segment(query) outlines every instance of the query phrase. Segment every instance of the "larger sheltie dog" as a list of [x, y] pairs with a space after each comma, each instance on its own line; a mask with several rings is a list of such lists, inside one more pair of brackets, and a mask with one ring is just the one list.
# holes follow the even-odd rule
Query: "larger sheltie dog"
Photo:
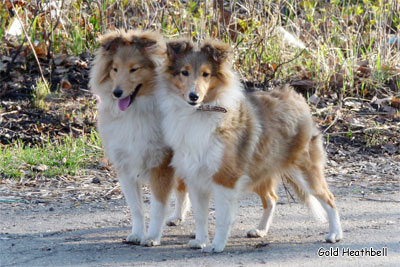
[[[169, 195], [174, 183], [174, 170], [169, 166], [173, 152], [164, 145], [161, 129], [160, 114], [154, 94], [155, 86], [155, 68], [165, 60], [165, 44], [160, 36], [153, 31], [115, 31], [100, 37], [100, 47], [96, 54], [90, 76], [91, 90], [101, 98], [98, 107], [98, 128], [107, 156], [113, 164], [116, 169], [123, 192], [131, 211], [132, 221], [132, 232], [127, 238], [128, 242], [150, 246], [159, 245]], [[149, 228], [146, 236], [145, 221], [142, 206], [142, 193], [141, 184], [146, 181], [150, 182], [152, 193]], [[186, 207], [181, 207], [181, 212], [175, 212], [174, 222], [182, 220]], [[180, 203], [186, 203], [183, 194]]]
[[[330, 230], [326, 238], [326, 242], [337, 242], [343, 237], [338, 212], [335, 206], [334, 198], [327, 186], [323, 173], [325, 153], [322, 146], [321, 135], [313, 123], [309, 108], [303, 97], [287, 87], [267, 93], [263, 92], [246, 93], [233, 70], [230, 61], [231, 50], [225, 43], [211, 40], [203, 43], [198, 50], [191, 42], [183, 40], [167, 42], [168, 61], [159, 72], [157, 92], [160, 108], [163, 115], [162, 126], [166, 142], [174, 151], [172, 165], [176, 170], [177, 175], [184, 177], [194, 210], [196, 225], [196, 238], [188, 243], [191, 248], [202, 248], [206, 252], [219, 252], [224, 250], [234, 218], [234, 214], [238, 193], [245, 189], [253, 190], [262, 198], [264, 213], [258, 228], [249, 231], [248, 236], [265, 236], [270, 225], [277, 200], [275, 192], [278, 181], [283, 178], [288, 180], [300, 198], [316, 210], [328, 215]], [[209, 199], [213, 191], [216, 209], [216, 233], [211, 245], [208, 244], [207, 218]]]

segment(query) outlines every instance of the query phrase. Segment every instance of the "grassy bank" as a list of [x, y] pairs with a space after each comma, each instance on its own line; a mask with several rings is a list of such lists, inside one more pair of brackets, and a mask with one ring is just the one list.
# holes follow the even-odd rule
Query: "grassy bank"
[[[0, 35], [3, 39], [15, 20], [20, 20], [22, 24], [21, 36], [15, 39], [16, 44], [24, 43], [28, 48], [30, 39], [39, 58], [50, 58], [55, 54], [66, 53], [74, 56], [88, 51], [92, 54], [97, 45], [96, 38], [105, 31], [117, 28], [135, 28], [152, 29], [163, 32], [167, 38], [186, 36], [199, 40], [210, 37], [223, 39], [235, 48], [235, 66], [244, 80], [259, 83], [272, 79], [284, 81], [303, 80], [306, 89], [314, 89], [318, 92], [329, 93], [333, 91], [342, 96], [371, 97], [378, 91], [385, 93], [399, 93], [400, 55], [397, 45], [400, 21], [400, 3], [394, 0], [382, 1], [300, 1], [294, 0], [272, 1], [150, 1], [146, 0], [120, 1], [113, 0], [93, 1], [72, 0], [68, 1], [15, 1], [15, 5], [3, 3], [0, 15], [0, 22], [3, 26]], [[2, 42], [0, 50], [6, 52], [8, 43]]]
[[[351, 97], [369, 100], [374, 97], [387, 98], [400, 95], [400, 2], [395, 0], [379, 1], [364, 0], [342, 1], [337, 0], [325, 1], [274, 0], [254, 1], [188, 1], [112, 0], [8, 1], [0, 1], [0, 99], [8, 93], [18, 91], [18, 85], [30, 78], [32, 85], [28, 95], [33, 98], [32, 106], [46, 110], [49, 94], [59, 93], [63, 81], [71, 88], [87, 85], [88, 62], [96, 49], [98, 36], [107, 31], [119, 28], [135, 28], [150, 29], [162, 32], [166, 38], [189, 37], [196, 42], [208, 37], [221, 39], [231, 44], [235, 51], [234, 66], [244, 81], [267, 87], [272, 82], [288, 82], [307, 95], [315, 94], [338, 101]], [[17, 142], [1, 147], [0, 162], [0, 177], [33, 177], [37, 175], [53, 176], [58, 175], [78, 175], [102, 156], [100, 141], [93, 132], [80, 138], [67, 137], [38, 144]], [[82, 73], [75, 83], [65, 82], [69, 77]], [[75, 118], [74, 113], [67, 112], [60, 117]], [[71, 89], [67, 89], [69, 96], [76, 93]], [[7, 118], [3, 117], [0, 123], [6, 123]], [[90, 109], [94, 106], [82, 103]], [[10, 109], [8, 115], [17, 111]]]
[[81, 138], [75, 138], [67, 136], [54, 143], [45, 142], [31, 146], [29, 146], [21, 142], [17, 142], [5, 147], [1, 147], [0, 156], [0, 177], [7, 178], [34, 178], [40, 175], [48, 177], [71, 175], [85, 175], [85, 169], [92, 168], [98, 165], [98, 161], [103, 155], [101, 147], [101, 142], [96, 132], [90, 134]]

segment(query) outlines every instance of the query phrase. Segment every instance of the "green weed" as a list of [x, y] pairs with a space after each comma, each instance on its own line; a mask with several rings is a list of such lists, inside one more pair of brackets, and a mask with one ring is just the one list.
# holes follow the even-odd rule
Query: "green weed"
[[48, 177], [71, 175], [85, 175], [85, 171], [89, 168], [92, 168], [103, 155], [100, 138], [97, 133], [93, 131], [90, 135], [79, 138], [74, 138], [70, 136], [66, 136], [61, 140], [54, 143], [44, 142], [40, 145], [27, 146], [21, 140], [2, 148], [0, 154], [0, 177], [19, 179], [23, 177], [34, 177], [41, 175]]
[[34, 90], [32, 96], [32, 102], [34, 107], [39, 108], [43, 110], [47, 109], [47, 106], [45, 101], [46, 97], [50, 94], [49, 86], [47, 81], [40, 78], [40, 79], [37, 80], [36, 85], [34, 88]]
[[[394, 46], [388, 47], [388, 35], [398, 32], [400, 23], [400, 5], [396, 0], [380, 1], [365, 0], [361, 1], [309, 1], [289, 0], [277, 1], [273, 0], [257, 1], [224, 1], [224, 6], [220, 8], [219, 1], [155, 1], [145, 0], [119, 1], [115, 0], [93, 1], [72, 0], [58, 9], [58, 16], [46, 9], [46, 1], [26, 1], [28, 5], [16, 8], [21, 17], [25, 17], [29, 26], [31, 39], [45, 45], [50, 52], [77, 55], [83, 52], [94, 52], [97, 46], [97, 37], [104, 32], [118, 28], [139, 28], [160, 31], [168, 38], [190, 37], [197, 41], [208, 37], [221, 39], [229, 43], [235, 48], [234, 65], [245, 80], [261, 83], [273, 73], [276, 79], [287, 81], [298, 79], [313, 79], [317, 92], [336, 89], [344, 95], [366, 97], [393, 80], [398, 80], [400, 55]], [[300, 51], [284, 39], [279, 31], [278, 27], [282, 27], [305, 44], [307, 51], [297, 59], [280, 67], [279, 71], [274, 72], [274, 67], [293, 58]], [[360, 78], [358, 70], [360, 61], [368, 61], [369, 73]], [[0, 12], [0, 23], [8, 25], [12, 19], [7, 12]], [[34, 16], [32, 10], [45, 10], [40, 15]], [[371, 86], [361, 88], [364, 79], [369, 79], [366, 84]], [[6, 43], [0, 44], [0, 51]], [[4, 35], [0, 30], [0, 36]]]

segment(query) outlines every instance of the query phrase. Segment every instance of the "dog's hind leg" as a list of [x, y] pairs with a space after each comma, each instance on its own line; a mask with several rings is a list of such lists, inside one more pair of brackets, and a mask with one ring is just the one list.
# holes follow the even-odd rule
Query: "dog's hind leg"
[[174, 183], [174, 172], [173, 168], [169, 166], [171, 157], [170, 155], [165, 158], [163, 162], [159, 167], [152, 169], [151, 174], [150, 182], [152, 194], [151, 200], [150, 215], [150, 221], [147, 235], [145, 239], [141, 242], [141, 245], [146, 246], [154, 246], [159, 245], [165, 220], [165, 218], [168, 207], [170, 192], [172, 191]]
[[252, 238], [265, 237], [267, 234], [273, 219], [273, 216], [275, 209], [278, 197], [275, 193], [275, 183], [273, 179], [268, 178], [254, 188], [253, 191], [258, 194], [261, 199], [264, 209], [262, 217], [257, 228], [251, 229], [247, 232], [247, 236]]
[[[322, 172], [316, 168], [312, 169], [308, 168], [305, 171], [305, 176], [307, 176], [307, 181], [311, 189], [312, 195], [309, 199], [309, 203], [312, 205], [320, 204], [326, 213], [328, 217], [329, 225], [329, 233], [325, 236], [326, 241], [330, 243], [334, 243], [339, 241], [343, 238], [343, 234], [342, 230], [338, 211], [336, 207], [334, 197], [328, 188], [326, 181]], [[315, 197], [319, 203], [312, 204], [313, 201], [316, 202], [312, 197]]]
[[339, 215], [337, 208], [333, 205], [333, 206], [328, 202], [326, 201], [326, 197], [327, 193], [330, 193], [329, 190], [326, 194], [321, 194], [321, 196], [317, 197], [318, 200], [327, 213], [329, 221], [329, 227], [330, 231], [329, 232], [325, 237], [326, 242], [330, 243], [334, 243], [340, 241], [343, 237], [343, 232], [341, 226]]
[[324, 220], [327, 214], [329, 222], [329, 232], [325, 238], [327, 242], [332, 243], [338, 242], [343, 237], [343, 233], [341, 227], [339, 215], [335, 204], [333, 195], [329, 190], [322, 172], [318, 170], [315, 166], [305, 167], [303, 171], [291, 171], [291, 174], [287, 176], [299, 197], [307, 204], [315, 216], [316, 218]]
[[167, 220], [166, 224], [169, 226], [176, 226], [180, 224], [185, 220], [186, 214], [190, 206], [189, 196], [188, 195], [185, 184], [184, 184], [183, 180], [179, 179], [178, 180], [178, 185], [175, 191], [175, 209], [173, 215], [169, 218]]
[[338, 210], [337, 210], [333, 194], [329, 190], [323, 171], [325, 156], [322, 143], [320, 136], [317, 136], [312, 139], [309, 146], [309, 154], [310, 164], [306, 164], [304, 172], [308, 179], [308, 182], [312, 190], [315, 194], [314, 195], [327, 213], [329, 222], [329, 226], [330, 232], [325, 236], [326, 241], [330, 243], [334, 243], [340, 241], [343, 237], [343, 232], [341, 226]]
[[127, 202], [131, 212], [132, 230], [131, 234], [127, 235], [126, 241], [135, 244], [139, 244], [144, 239], [145, 231], [145, 225], [143, 212], [142, 199], [142, 193], [141, 184], [133, 177], [127, 175], [119, 174], [119, 180], [124, 196]]
[[336, 207], [334, 197], [328, 188], [328, 186], [323, 173], [324, 159], [324, 155], [322, 143], [319, 137], [317, 137], [312, 139], [310, 143], [308, 157], [304, 157], [298, 167], [297, 171], [294, 172], [289, 176], [294, 184], [299, 187], [295, 190], [306, 203], [307, 203], [317, 216], [326, 213], [329, 221], [329, 232], [325, 238], [327, 242], [332, 243], [337, 242], [343, 238], [343, 234], [338, 211]]

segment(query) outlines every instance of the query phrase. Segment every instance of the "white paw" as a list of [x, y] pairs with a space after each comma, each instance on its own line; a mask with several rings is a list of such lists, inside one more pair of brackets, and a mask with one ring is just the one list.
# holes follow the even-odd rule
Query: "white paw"
[[133, 234], [128, 235], [126, 239], [126, 242], [129, 243], [136, 245], [139, 245], [141, 243], [142, 237], [136, 234], [131, 233]]
[[143, 240], [140, 244], [143, 246], [147, 247], [151, 247], [160, 245], [160, 242], [150, 238]]
[[201, 249], [206, 247], [206, 242], [202, 242], [196, 239], [194, 239], [189, 241], [188, 246], [192, 249]]
[[182, 218], [172, 217], [168, 219], [167, 218], [166, 225], [169, 226], [176, 226], [180, 225], [183, 221]]
[[247, 233], [247, 237], [254, 238], [265, 237], [266, 235], [266, 231], [264, 230], [254, 229], [250, 229]]
[[335, 243], [339, 241], [343, 238], [343, 234], [342, 231], [340, 231], [336, 232], [328, 233], [325, 237], [326, 242], [331, 243]]
[[218, 253], [223, 251], [225, 246], [224, 245], [220, 245], [212, 244], [208, 246], [207, 246], [202, 249], [202, 252], [207, 253]]

